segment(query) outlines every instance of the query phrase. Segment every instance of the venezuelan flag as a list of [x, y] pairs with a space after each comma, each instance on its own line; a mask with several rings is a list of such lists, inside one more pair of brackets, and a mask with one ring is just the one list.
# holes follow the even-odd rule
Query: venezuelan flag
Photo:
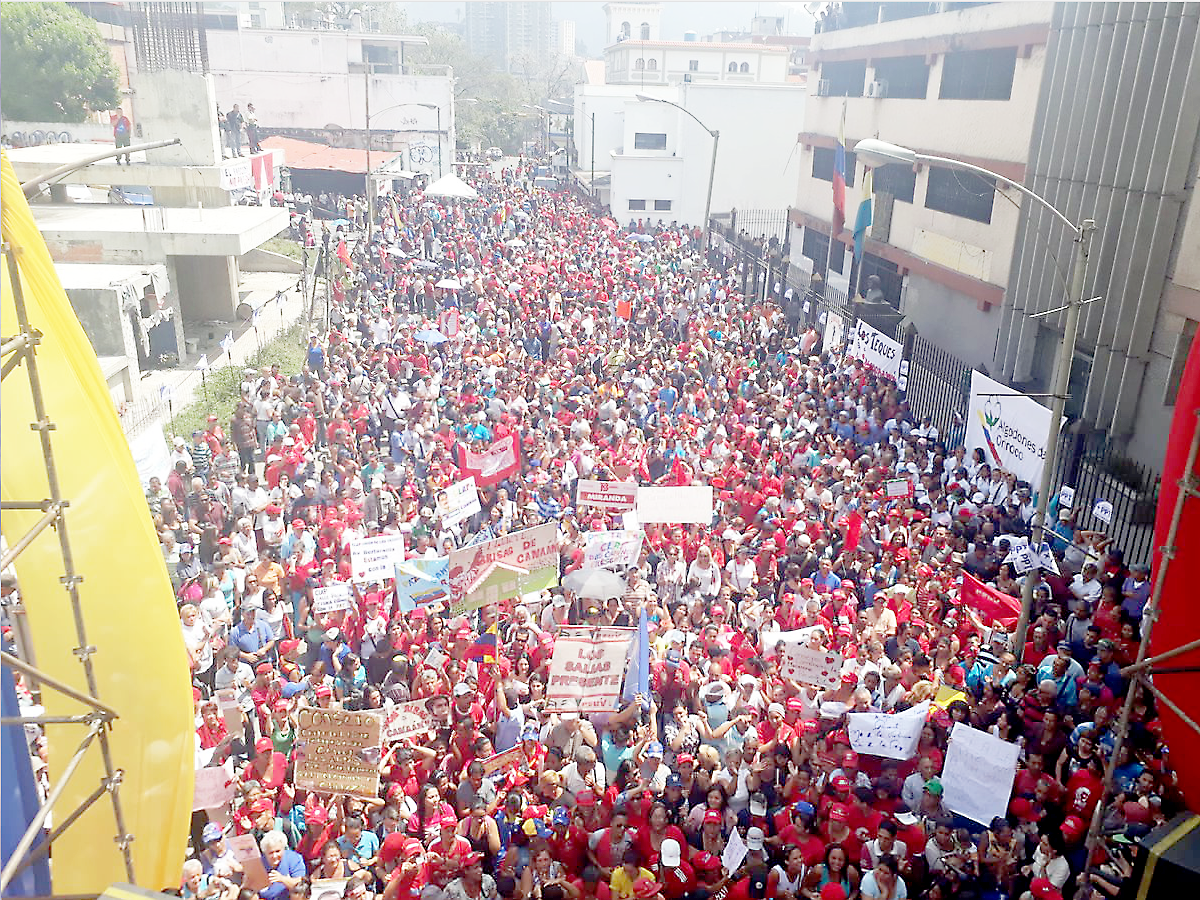
[[488, 663], [493, 663], [497, 661], [498, 636], [496, 623], [493, 623], [470, 647], [467, 654], [467, 659]]
[[846, 199], [846, 150], [845, 129], [846, 107], [844, 103], [835, 152], [834, 167], [832, 176], [833, 206], [832, 238], [836, 239], [845, 224]]

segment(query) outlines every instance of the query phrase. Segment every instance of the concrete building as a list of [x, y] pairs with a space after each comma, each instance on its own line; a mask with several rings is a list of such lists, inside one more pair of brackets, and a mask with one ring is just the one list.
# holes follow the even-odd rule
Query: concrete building
[[[554, 44], [550, 4], [545, 2], [497, 2], [493, 0], [474, 0], [465, 4], [463, 31], [464, 38], [471, 52], [489, 59], [502, 71], [512, 72], [543, 59], [556, 49]], [[574, 51], [572, 36], [571, 55]]]
[[[1052, 3], [989, 3], [944, 13], [934, 4], [928, 13], [887, 21], [891, 4], [855, 4], [856, 20], [869, 22], [814, 35], [809, 50], [808, 98], [801, 135], [801, 174], [792, 215], [792, 266], [828, 275], [828, 284], [849, 293], [853, 273], [852, 228], [865, 169], [847, 152], [847, 227], [830, 243], [834, 149], [843, 115], [848, 152], [861, 138], [876, 137], [929, 154], [965, 159], [1020, 182], [1025, 180], [1027, 156], [1045, 61]], [[927, 338], [971, 364], [990, 364], [1000, 324], [1011, 256], [1023, 204], [1016, 192], [997, 192], [990, 181], [940, 168], [887, 166], [874, 171], [874, 223], [866, 247], [862, 284], [870, 274], [880, 275], [886, 298]]]
[[444, 172], [452, 159], [456, 140], [452, 71], [443, 66], [419, 70], [406, 59], [406, 49], [428, 43], [425, 37], [389, 35], [345, 30], [246, 28], [207, 31], [209, 62], [219, 107], [224, 111], [237, 102], [244, 112], [247, 103], [254, 103], [262, 132], [350, 147], [365, 147], [369, 127], [373, 148], [404, 152], [408, 169], [437, 176], [440, 163]]
[[[1093, 217], [1097, 224], [1083, 297], [1102, 298], [1083, 307], [1069, 390], [1068, 415], [1101, 432], [1135, 458], [1156, 468], [1161, 465], [1180, 376], [1200, 318], [1200, 208], [1195, 191], [1200, 165], [1200, 40], [1200, 3], [1175, 4], [1057, 3], [1046, 49], [1045, 76], [1034, 113], [1026, 183], [1074, 221]], [[1062, 339], [1061, 315], [1032, 316], [1062, 306], [1072, 253], [1071, 241], [1040, 207], [1024, 204], [1010, 267], [1003, 267], [1009, 287], [1001, 311], [994, 370], [1001, 379], [1030, 391], [1047, 392], [1055, 352]]]
[[559, 55], [568, 58], [573, 58], [577, 56], [576, 49], [576, 41], [577, 37], [576, 22], [572, 20], [558, 20], [553, 23], [554, 40], [553, 45], [553, 51]]

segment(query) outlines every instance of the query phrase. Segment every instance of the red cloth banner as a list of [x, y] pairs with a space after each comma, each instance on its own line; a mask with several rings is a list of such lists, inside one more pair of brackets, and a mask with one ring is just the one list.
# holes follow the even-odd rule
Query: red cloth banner
[[1020, 614], [1021, 604], [1017, 598], [983, 584], [969, 574], [964, 572], [961, 596], [963, 604], [975, 610], [986, 625], [998, 625], [1010, 629], [1016, 622]]
[[478, 485], [491, 485], [502, 481], [519, 473], [521, 466], [521, 453], [519, 440], [516, 433], [493, 442], [484, 452], [475, 452], [463, 445], [458, 445], [459, 466], [464, 476], [474, 476]]

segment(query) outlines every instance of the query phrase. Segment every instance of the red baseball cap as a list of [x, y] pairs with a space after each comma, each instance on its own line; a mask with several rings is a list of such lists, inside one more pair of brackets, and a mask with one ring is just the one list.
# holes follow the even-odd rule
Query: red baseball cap
[[292, 528], [301, 528], [306, 527], [307, 523], [303, 520], [298, 518], [292, 521]]
[[1030, 892], [1036, 900], [1063, 900], [1063, 896], [1060, 890], [1054, 886], [1052, 882], [1044, 878], [1036, 878], [1030, 884]]
[[832, 804], [829, 808], [828, 815], [829, 821], [847, 822], [849, 818], [849, 810], [844, 804]]
[[272, 752], [274, 748], [270, 738], [262, 737], [257, 740], [255, 744], [255, 749], [258, 754]]
[[846, 792], [850, 790], [851, 785], [849, 779], [843, 775], [835, 775], [830, 779], [830, 783], [834, 790], [841, 792]]
[[851, 750], [846, 752], [843, 756], [842, 761], [842, 767], [857, 767], [859, 764], [859, 757], [857, 753]]
[[703, 820], [703, 824], [717, 824], [719, 825], [723, 823], [723, 818], [720, 811], [713, 809], [709, 809], [704, 813]]

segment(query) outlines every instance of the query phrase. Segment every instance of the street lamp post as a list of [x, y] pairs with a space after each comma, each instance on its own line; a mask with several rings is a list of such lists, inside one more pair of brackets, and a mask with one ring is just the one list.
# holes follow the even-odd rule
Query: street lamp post
[[[873, 166], [892, 164], [908, 165], [925, 164], [967, 171], [1002, 182], [1041, 205], [1073, 233], [1075, 246], [1072, 275], [1064, 318], [1064, 335], [1055, 357], [1052, 379], [1052, 411], [1047, 439], [1047, 455], [1042, 468], [1032, 532], [1032, 543], [1035, 548], [1044, 541], [1047, 530], [1046, 519], [1052, 482], [1057, 466], [1059, 437], [1077, 336], [1091, 242], [1096, 226], [1094, 219], [1086, 219], [1077, 225], [1042, 196], [1021, 184], [995, 172], [955, 159], [927, 155], [876, 139], [863, 139], [853, 149], [858, 160]], [[1014, 655], [1021, 660], [1031, 612], [1035, 579], [1030, 571], [1024, 580], [1021, 611], [1014, 636]]]
[[706, 254], [709, 246], [711, 205], [713, 192], [719, 139], [720, 134], [719, 130], [709, 128], [694, 114], [684, 106], [669, 100], [639, 93], [635, 97], [642, 102], [655, 102], [671, 106], [685, 113], [706, 131], [712, 137], [712, 145], [710, 167], [704, 215], [701, 244], [701, 251], [702, 255]]

